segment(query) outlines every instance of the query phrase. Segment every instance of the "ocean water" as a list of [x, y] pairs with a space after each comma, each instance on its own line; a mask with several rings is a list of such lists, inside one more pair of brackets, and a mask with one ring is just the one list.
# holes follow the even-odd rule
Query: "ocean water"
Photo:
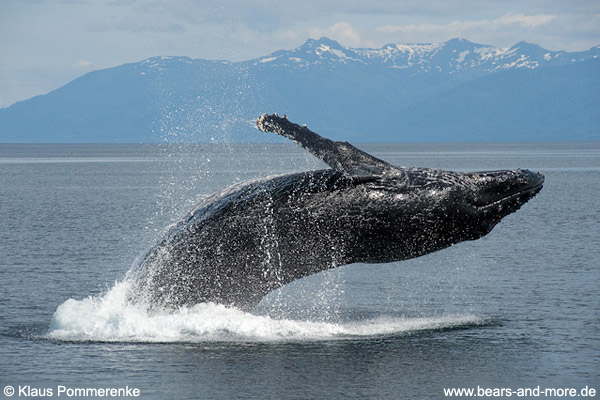
[[282, 173], [322, 168], [324, 164], [293, 145], [0, 145], [0, 386], [51, 388], [56, 396], [58, 385], [74, 388], [138, 387], [142, 398], [215, 399], [438, 399], [448, 387], [517, 388], [547, 387], [600, 388], [600, 142], [577, 143], [422, 144], [363, 144], [363, 149], [396, 165], [433, 167], [461, 171], [526, 168], [545, 173], [545, 188], [519, 211], [505, 218], [488, 236], [409, 261], [376, 265], [354, 264], [308, 277], [269, 294], [251, 314], [209, 303], [174, 311], [149, 313], [126, 302], [127, 273], [176, 220], [206, 196], [239, 181]]

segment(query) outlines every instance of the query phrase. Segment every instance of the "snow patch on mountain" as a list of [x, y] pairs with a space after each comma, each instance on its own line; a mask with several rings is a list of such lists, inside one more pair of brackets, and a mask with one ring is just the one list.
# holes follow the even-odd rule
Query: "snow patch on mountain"
[[600, 54], [600, 45], [586, 52], [572, 53], [548, 51], [535, 44], [520, 42], [509, 48], [501, 48], [489, 45], [477, 44], [464, 39], [453, 39], [446, 42], [418, 44], [388, 44], [379, 49], [346, 47], [333, 40], [324, 37], [317, 40], [310, 39], [298, 48], [288, 51], [279, 51], [268, 56], [253, 61], [254, 66], [258, 63], [271, 67], [307, 68], [329, 66], [335, 68], [349, 65], [368, 66], [380, 66], [411, 75], [425, 73], [429, 74], [433, 73], [451, 75], [459, 72], [464, 73], [471, 71], [484, 74], [506, 69], [534, 69], [546, 66], [559, 66], [576, 61], [584, 61]]

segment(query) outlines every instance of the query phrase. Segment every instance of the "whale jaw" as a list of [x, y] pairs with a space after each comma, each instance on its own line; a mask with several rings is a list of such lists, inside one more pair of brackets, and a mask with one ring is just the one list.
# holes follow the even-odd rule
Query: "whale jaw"
[[473, 239], [477, 239], [488, 233], [506, 216], [516, 211], [542, 190], [545, 179], [544, 175], [539, 172], [535, 173], [529, 170], [513, 170], [481, 172], [465, 175], [466, 184], [468, 188], [465, 192], [465, 198], [480, 222], [480, 230], [473, 230]]
[[515, 202], [523, 204], [540, 191], [543, 185], [545, 178], [540, 172], [534, 174], [531, 170], [517, 170], [481, 172], [466, 175], [467, 184], [471, 189], [467, 195], [470, 203], [474, 206], [481, 208], [491, 207]]

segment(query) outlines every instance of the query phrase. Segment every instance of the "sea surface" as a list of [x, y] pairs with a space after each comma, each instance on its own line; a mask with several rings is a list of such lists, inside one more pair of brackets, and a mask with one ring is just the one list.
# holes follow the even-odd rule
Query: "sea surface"
[[268, 295], [251, 314], [208, 303], [169, 312], [148, 312], [126, 302], [127, 274], [170, 226], [206, 196], [237, 182], [282, 173], [324, 168], [324, 164], [292, 144], [238, 145], [0, 145], [0, 389], [13, 386], [18, 394], [19, 386], [39, 389], [76, 388], [137, 388], [145, 399], [444, 399], [443, 388], [481, 388], [600, 387], [600, 142], [562, 143], [363, 144], [359, 147], [394, 164], [463, 171], [526, 168], [546, 174], [545, 188], [519, 211], [505, 218], [488, 236], [412, 260], [378, 265], [354, 264], [305, 278]]

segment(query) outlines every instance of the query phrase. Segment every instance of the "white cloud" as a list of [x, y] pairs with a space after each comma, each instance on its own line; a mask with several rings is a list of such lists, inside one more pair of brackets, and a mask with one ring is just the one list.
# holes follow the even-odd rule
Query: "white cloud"
[[385, 25], [377, 28], [378, 31], [386, 33], [397, 33], [395, 32], [410, 33], [447, 32], [454, 34], [464, 31], [486, 29], [496, 29], [500, 27], [505, 27], [513, 25], [518, 25], [525, 28], [535, 28], [541, 25], [546, 24], [556, 19], [556, 15], [546, 14], [531, 15], [517, 14], [505, 14], [499, 18], [492, 20], [487, 19], [471, 21], [453, 21], [447, 24], [423, 24], [399, 25]]
[[83, 60], [78, 60], [76, 64], [75, 63], [75, 67], [82, 68], [93, 68], [93, 63], [89, 61]]
[[507, 26], [513, 24], [518, 24], [523, 27], [537, 27], [543, 24], [548, 23], [556, 19], [556, 15], [546, 14], [541, 14], [528, 16], [521, 14], [507, 14], [491, 22], [502, 24]]

